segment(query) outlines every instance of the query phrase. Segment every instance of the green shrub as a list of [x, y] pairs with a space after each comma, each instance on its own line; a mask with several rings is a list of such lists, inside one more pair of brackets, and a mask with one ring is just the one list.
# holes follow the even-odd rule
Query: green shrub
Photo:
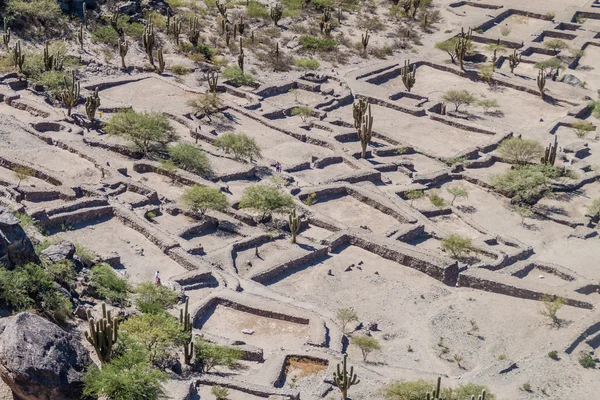
[[[142, 39], [145, 27], [144, 24], [137, 22], [131, 22], [129, 16], [124, 15], [120, 15], [118, 21], [118, 26], [123, 29], [125, 35], [129, 36], [137, 40]], [[153, 19], [153, 23], [157, 26], [157, 19]]]
[[205, 153], [200, 149], [190, 143], [181, 142], [169, 147], [168, 150], [169, 155], [175, 164], [179, 167], [187, 171], [203, 176], [209, 176], [212, 172], [210, 163]]
[[445, 201], [437, 192], [433, 191], [429, 193], [428, 197], [430, 201], [435, 207], [440, 208], [446, 205]]
[[225, 387], [219, 385], [215, 385], [211, 387], [211, 393], [216, 399], [217, 400], [225, 400], [229, 395], [229, 390]]
[[192, 212], [199, 212], [203, 216], [207, 210], [223, 211], [227, 209], [229, 205], [227, 198], [219, 189], [206, 187], [201, 185], [195, 185], [185, 190], [181, 200]]
[[75, 255], [79, 257], [84, 264], [89, 265], [91, 264], [96, 257], [96, 255], [90, 250], [80, 244], [76, 243], [75, 245], [76, 251], [75, 250]]
[[241, 70], [239, 66], [235, 65], [232, 65], [224, 69], [221, 75], [223, 79], [230, 81], [230, 83], [236, 86], [252, 85], [254, 82], [254, 78], [252, 75], [245, 73]]
[[0, 268], [0, 301], [2, 301], [9, 307], [18, 311], [22, 311], [32, 308], [58, 322], [63, 322], [70, 316], [72, 306], [71, 302], [60, 293], [54, 285], [53, 276], [49, 271], [36, 264], [31, 263], [24, 265], [18, 266], [11, 270]]
[[270, 12], [268, 8], [263, 4], [256, 1], [249, 1], [246, 7], [246, 11], [245, 12], [247, 17], [251, 18], [270, 19]]
[[[427, 394], [432, 392], [435, 388], [436, 384], [432, 381], [421, 380], [394, 383], [390, 384], [383, 389], [382, 394], [386, 400], [422, 400], [427, 398]], [[448, 400], [465, 400], [469, 399], [473, 396], [477, 397], [481, 394], [482, 390], [486, 390], [486, 400], [496, 400], [495, 395], [491, 393], [488, 387], [471, 383], [467, 383], [455, 388], [442, 388], [441, 398]]]
[[441, 241], [441, 246], [442, 250], [449, 252], [453, 258], [462, 258], [467, 254], [474, 250], [470, 238], [454, 234], [449, 235]]
[[239, 204], [240, 209], [247, 208], [257, 212], [261, 215], [261, 220], [262, 220], [274, 213], [286, 213], [294, 208], [294, 202], [292, 196], [286, 193], [285, 194], [280, 192], [275, 188], [267, 185], [253, 185], [245, 189]]
[[115, 114], [109, 119], [105, 125], [105, 129], [107, 133], [122, 136], [131, 141], [137, 150], [146, 155], [151, 152], [164, 149], [166, 145], [176, 139], [173, 126], [170, 123], [167, 116], [158, 112], [136, 112], [132, 110], [125, 110]]
[[197, 338], [194, 343], [195, 347], [195, 360], [201, 367], [203, 372], [206, 373], [210, 372], [215, 366], [220, 366], [233, 367], [241, 359], [243, 354], [240, 350], [211, 343], [201, 338]]
[[58, 262], [46, 265], [46, 269], [49, 274], [54, 281], [64, 286], [72, 286], [75, 281], [77, 274], [75, 270], [72, 262], [68, 260], [63, 260]]
[[299, 38], [299, 43], [303, 49], [307, 50], [326, 51], [332, 51], [336, 49], [337, 43], [334, 39], [330, 38], [319, 38], [314, 36], [304, 35]]
[[245, 134], [226, 133], [219, 136], [214, 143], [215, 146], [223, 150], [227, 153], [232, 153], [236, 159], [249, 159], [250, 161], [261, 158], [261, 151], [258, 145], [254, 139]]
[[214, 50], [209, 46], [202, 43], [198, 43], [196, 47], [196, 49], [199, 53], [203, 55], [205, 60], [208, 61], [212, 61], [214, 54]]
[[62, 92], [65, 87], [64, 81], [65, 77], [69, 79], [69, 75], [63, 71], [50, 70], [42, 73], [36, 81], [44, 86], [45, 91], [55, 96]]
[[505, 173], [496, 175], [492, 177], [491, 183], [495, 190], [513, 199], [518, 203], [533, 204], [547, 193], [550, 178], [559, 176], [556, 168], [539, 165], [532, 165], [530, 166], [525, 166], [505, 172]]
[[4, 17], [7, 17], [11, 23], [13, 29], [18, 28], [22, 28], [26, 30], [42, 26], [47, 29], [60, 29], [64, 18], [56, 0], [6, 0], [4, 10], [5, 10]]
[[320, 63], [316, 60], [311, 58], [305, 57], [300, 57], [295, 60], [295, 66], [302, 69], [306, 71], [311, 70], [315, 70], [319, 68], [320, 67]]
[[365, 335], [358, 335], [360, 336], [355, 336], [351, 338], [351, 343], [357, 346], [361, 350], [363, 358], [363, 361], [367, 361], [368, 355], [373, 351], [380, 350], [381, 348], [380, 344], [374, 337]]
[[106, 45], [116, 46], [119, 41], [119, 35], [111, 25], [106, 25], [104, 26], [99, 26], [92, 31], [92, 41], [95, 43], [108, 44]]
[[554, 360], [558, 360], [559, 359], [558, 354], [558, 352], [554, 350], [548, 353], [548, 357]]
[[135, 346], [114, 359], [110, 363], [103, 365], [101, 370], [94, 366], [90, 367], [84, 377], [84, 394], [93, 398], [104, 397], [114, 400], [157, 400], [165, 398], [161, 384], [167, 380], [166, 375], [157, 369], [150, 367], [148, 352], [140, 346]]
[[107, 264], [98, 264], [91, 269], [89, 276], [90, 285], [101, 299], [106, 299], [110, 304], [117, 305], [124, 305], [127, 299], [129, 288], [129, 286], [127, 282], [116, 274], [111, 266]]
[[173, 73], [180, 76], [189, 74], [191, 71], [185, 67], [181, 65], [172, 65], [170, 68]]
[[511, 138], [502, 142], [498, 148], [498, 153], [509, 162], [510, 162], [522, 165], [540, 160], [545, 150], [544, 146], [538, 141], [534, 140], [515, 138]]
[[596, 361], [592, 358], [590, 354], [586, 354], [583, 356], [578, 360], [581, 366], [587, 369], [588, 368], [595, 368], [596, 366]]
[[136, 301], [136, 306], [141, 312], [155, 314], [163, 312], [178, 303], [178, 297], [175, 291], [162, 285], [157, 285], [151, 282], [146, 282], [138, 285], [135, 290], [137, 296]]

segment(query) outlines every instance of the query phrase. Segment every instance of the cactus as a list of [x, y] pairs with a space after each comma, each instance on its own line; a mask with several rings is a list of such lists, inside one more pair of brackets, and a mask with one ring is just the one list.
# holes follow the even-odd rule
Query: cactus
[[354, 374], [353, 365], [350, 369], [350, 371], [348, 374], [347, 365], [347, 354], [344, 354], [342, 366], [338, 363], [337, 366], [337, 371], [333, 373], [333, 382], [338, 388], [341, 392], [342, 400], [346, 400], [348, 396], [348, 391], [351, 386], [361, 383], [356, 374]]
[[157, 53], [158, 65], [155, 70], [156, 73], [160, 75], [161, 74], [165, 71], [165, 64], [163, 55], [163, 51], [162, 46], [158, 49]]
[[118, 334], [118, 318], [112, 319], [110, 312], [106, 312], [106, 304], [102, 302], [102, 317], [99, 321], [95, 321], [92, 317], [89, 309], [86, 311], [89, 324], [89, 332], [85, 331], [85, 337], [89, 343], [93, 345], [101, 363], [109, 362], [113, 345], [117, 342]]
[[270, 16], [275, 26], [279, 26], [278, 25], [279, 20], [282, 18], [283, 11], [281, 6], [278, 2], [275, 6], [271, 8], [270, 12]]
[[87, 6], [85, 2], [85, 0], [82, 4], [82, 8], [83, 24], [87, 29], [87, 21], [88, 23], [87, 16]]
[[216, 6], [223, 19], [227, 20], [227, 16], [226, 15], [227, 12], [227, 8], [226, 4], [223, 4], [218, 1], [216, 1]]
[[544, 156], [541, 160], [542, 164], [549, 165], [554, 165], [556, 160], [557, 148], [558, 150], [557, 136], [555, 136], [555, 139], [554, 144], [549, 144], [546, 148]]
[[240, 46], [240, 53], [238, 57], [238, 64], [243, 73], [244, 70], [244, 61], [245, 57], [242, 45], [242, 40], [241, 36], [239, 40]]
[[77, 35], [80, 46], [80, 47], [83, 51], [84, 43], [84, 33], [83, 35], [84, 25], [82, 24], [80, 24], [79, 30]]
[[125, 62], [125, 56], [127, 55], [128, 49], [128, 42], [124, 41], [119, 41], [118, 46], [119, 53], [122, 63], [122, 68], [125, 69], [127, 68]]
[[171, 16], [169, 10], [167, 13], [167, 19], [165, 29], [166, 27], [166, 33], [168, 36], [171, 32]]
[[415, 19], [416, 15], [417, 12], [420, 6], [421, 2], [421, 0], [412, 0], [412, 19]]
[[18, 70], [19, 74], [22, 74], [23, 64], [24, 64], [25, 56], [23, 53], [21, 49], [21, 41], [19, 40], [15, 46], [13, 50], [13, 61], [14, 67]]
[[544, 99], [545, 87], [546, 83], [546, 79], [545, 75], [541, 69], [538, 73], [537, 81], [537, 85], [540, 91], [541, 97], [543, 99]]
[[331, 35], [331, 31], [332, 27], [331, 23], [327, 23], [326, 25], [325, 23], [324, 31], [325, 35], [329, 37]]
[[190, 32], [188, 36], [189, 41], [195, 46], [197, 46], [199, 39], [200, 32], [198, 26], [198, 17], [194, 16], [192, 20], [192, 18], [190, 18]]
[[192, 330], [191, 318], [188, 310], [189, 302], [189, 298], [186, 298], [185, 309], [180, 309], [180, 316], [179, 321], [182, 326], [182, 332], [190, 332], [189, 338], [183, 343], [184, 349], [184, 363], [190, 365], [193, 354], [193, 349], [194, 347], [191, 334]]
[[369, 104], [367, 100], [363, 99], [358, 99], [358, 104], [356, 101], [353, 105], [353, 111], [354, 125], [355, 129], [358, 129], [362, 121], [362, 119], [366, 112]]
[[143, 42], [144, 48], [149, 59], [150, 65], [154, 66], [153, 52], [153, 48], [155, 39], [154, 31], [154, 27], [153, 22], [149, 21], [144, 30], [143, 38]]
[[229, 45], [231, 38], [231, 32], [228, 30], [227, 29], [225, 36], [226, 45], [229, 46]]
[[65, 89], [62, 93], [61, 98], [63, 103], [68, 109], [68, 115], [70, 118], [72, 109], [77, 103], [79, 98], [80, 92], [80, 85], [79, 81], [75, 78], [75, 72], [73, 69], [71, 76], [72, 79], [70, 85], [65, 75], [64, 79]]
[[175, 18], [172, 25], [172, 31], [176, 46], [177, 45], [179, 45], [179, 40], [182, 27], [182, 19], [179, 17], [175, 17]]
[[243, 16], [240, 16], [240, 20], [238, 24], [237, 23], [239, 34], [242, 36], [245, 30], [245, 24]]
[[300, 219], [297, 213], [295, 208], [292, 213], [289, 216], [289, 228], [292, 235], [291, 239], [291, 243], [296, 243], [296, 237], [300, 227]]
[[276, 46], [275, 53], [276, 59], [279, 59], [279, 53], [280, 55], [279, 48], [279, 42], [276, 42]]
[[413, 69], [411, 73], [410, 68], [410, 60], [406, 61], [404, 66], [401, 70], [402, 81], [409, 92], [410, 92], [416, 81], [416, 69], [413, 65]]
[[367, 29], [366, 29], [365, 34], [361, 35], [361, 40], [363, 48], [363, 51], [366, 56], [367, 53], [367, 47], [369, 42], [370, 36]]
[[54, 70], [58, 71], [62, 70], [64, 61], [64, 57], [61, 57], [59, 54], [55, 55], [49, 55], [49, 48], [47, 42], [44, 47], [43, 54], [43, 59], [45, 71], [49, 71]]
[[111, 25], [119, 35], [120, 36], [122, 36], [124, 32], [123, 29], [119, 28], [118, 24], [119, 16], [119, 10], [117, 6], [115, 6], [113, 10], [113, 14], [111, 15], [110, 22]]
[[371, 132], [372, 132], [373, 118], [371, 114], [371, 108], [368, 104], [367, 113], [363, 114], [362, 120], [360, 125], [357, 129], [357, 133], [360, 140], [362, 150], [361, 155], [362, 158], [366, 158], [366, 150], [367, 146], [370, 142], [372, 137]]
[[512, 74], [513, 72], [514, 74], [514, 70], [518, 65], [521, 61], [521, 54], [517, 54], [517, 52], [515, 48], [513, 51], [513, 54], [509, 55], [508, 59], [509, 61], [509, 66]]
[[497, 55], [497, 49], [494, 49], [492, 59], [492, 70], [495, 71], [497, 60], [498, 60]]
[[2, 36], [3, 42], [8, 51], [9, 48], [9, 45], [11, 37], [11, 29], [7, 27], [7, 21], [5, 17], [3, 20], [3, 32]]
[[217, 87], [218, 79], [219, 75], [213, 71], [210, 71], [212, 72], [206, 74], [206, 77], [209, 87], [211, 93], [216, 93], [217, 91]]
[[323, 12], [322, 19], [325, 23], [329, 22], [331, 18], [331, 13], [329, 7], [327, 7]]
[[338, 8], [337, 12], [337, 16], [338, 24], [341, 25], [342, 15], [343, 17], [342, 10], [341, 4]]
[[92, 95], [89, 96], [85, 98], [85, 104], [86, 114], [89, 120], [93, 122], [95, 119], [95, 114], [100, 105], [100, 99], [98, 93], [98, 88], [96, 88]]

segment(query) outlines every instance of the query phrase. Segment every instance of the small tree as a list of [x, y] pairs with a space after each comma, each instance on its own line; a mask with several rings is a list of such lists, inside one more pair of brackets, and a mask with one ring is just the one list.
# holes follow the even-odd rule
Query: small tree
[[502, 157], [506, 159], [508, 162], [512, 162], [520, 165], [524, 165], [540, 159], [544, 153], [545, 150], [543, 145], [536, 140], [532, 140], [516, 138], [511, 138], [502, 142], [499, 147], [498, 151]]
[[155, 314], [161, 313], [165, 311], [178, 303], [178, 297], [175, 291], [163, 285], [157, 285], [151, 282], [145, 282], [138, 285], [135, 290], [135, 294], [137, 295], [136, 301], [136, 305], [139, 310], [144, 313]]
[[525, 225], [525, 219], [532, 216], [534, 214], [533, 213], [530, 207], [521, 205], [518, 205], [514, 207], [513, 208], [514, 211], [521, 216], [521, 225]]
[[470, 238], [454, 234], [449, 235], [441, 241], [441, 248], [445, 251], [450, 252], [452, 257], [456, 259], [462, 258], [467, 254], [474, 250], [473, 249], [472, 243]]
[[439, 50], [444, 51], [449, 55], [452, 63], [455, 63], [456, 59], [456, 44], [458, 40], [458, 38], [454, 37], [454, 38], [441, 42], [439, 42], [435, 44], [435, 48]]
[[421, 190], [411, 190], [407, 192], [406, 193], [405, 195], [408, 200], [410, 200], [410, 204], [411, 206], [413, 205], [413, 201], [424, 197], [425, 196], [423, 191]]
[[498, 102], [494, 99], [483, 99], [478, 101], [477, 100], [477, 105], [483, 108], [484, 109], [484, 113], [488, 113], [489, 109], [492, 108], [498, 108], [499, 106]]
[[225, 387], [219, 385], [215, 385], [211, 387], [211, 393], [216, 399], [217, 400], [225, 400], [229, 395], [229, 390]]
[[548, 317], [554, 325], [559, 325], [560, 321], [557, 315], [557, 313], [563, 306], [566, 300], [562, 297], [544, 295], [541, 298], [544, 308], [539, 312], [544, 316]]
[[305, 106], [300, 106], [293, 109], [292, 110], [292, 115], [296, 116], [300, 116], [302, 122], [306, 122], [307, 120], [313, 116], [314, 111], [311, 107]]
[[451, 202], [452, 207], [457, 197], [464, 197], [464, 198], [468, 197], [468, 192], [466, 189], [458, 187], [452, 187], [447, 189], [448, 193], [450, 193], [453, 197], [453, 198]]
[[145, 155], [154, 151], [163, 150], [167, 144], [177, 139], [173, 127], [169, 122], [167, 116], [161, 113], [151, 112], [137, 112], [130, 110], [121, 111], [112, 116], [110, 120], [106, 123], [105, 127], [106, 133], [122, 136], [131, 141], [136, 148]]
[[195, 358], [196, 362], [201, 368], [202, 372], [208, 373], [215, 367], [220, 366], [233, 367], [242, 358], [243, 354], [240, 350], [233, 348], [217, 345], [209, 342], [201, 338], [197, 338], [194, 343], [195, 351]]
[[21, 182], [29, 179], [35, 175], [34, 171], [27, 167], [18, 165], [13, 168], [13, 172], [15, 177], [18, 181], [17, 188], [19, 187]]
[[192, 212], [199, 212], [203, 217], [207, 210], [222, 211], [226, 210], [229, 206], [227, 198], [219, 189], [200, 185], [196, 185], [187, 189], [182, 196], [182, 201]]
[[372, 352], [379, 349], [380, 351], [381, 347], [378, 341], [374, 337], [363, 335], [365, 336], [357, 336], [352, 338], [351, 343], [357, 346], [361, 350], [364, 362], [366, 362], [368, 355]]
[[291, 195], [282, 193], [272, 186], [264, 185], [254, 185], [245, 189], [239, 204], [240, 209], [247, 208], [257, 212], [261, 215], [260, 219], [261, 221], [274, 213], [289, 213], [294, 207], [294, 202]]
[[213, 122], [211, 117], [219, 112], [223, 106], [223, 103], [218, 93], [209, 92], [211, 93], [200, 94], [196, 99], [190, 99], [187, 103], [187, 105], [193, 108], [195, 113], [202, 116], [207, 118], [209, 122]]
[[553, 51], [557, 53], [561, 51], [562, 50], [569, 48], [568, 44], [564, 41], [560, 39], [556, 38], [554, 38], [544, 42], [544, 47]]
[[185, 142], [181, 142], [167, 148], [169, 155], [175, 164], [187, 171], [203, 176], [209, 176], [212, 172], [211, 166], [205, 152], [190, 143]]
[[455, 111], [458, 111], [459, 107], [463, 105], [469, 106], [476, 101], [476, 97], [470, 93], [466, 90], [450, 90], [445, 92], [441, 99], [444, 101], [455, 105]]
[[226, 133], [219, 136], [215, 141], [214, 145], [228, 153], [232, 153], [236, 159], [249, 159], [250, 161], [261, 158], [261, 151], [258, 145], [254, 139], [245, 134]]
[[349, 308], [342, 308], [337, 310], [336, 317], [342, 324], [342, 332], [347, 335], [346, 327], [348, 323], [354, 321], [358, 321], [358, 314], [353, 309]]
[[558, 71], [565, 68], [564, 64], [560, 59], [556, 58], [550, 58], [552, 59], [542, 61], [535, 63], [534, 67], [548, 73], [552, 74], [555, 72], [553, 71]]

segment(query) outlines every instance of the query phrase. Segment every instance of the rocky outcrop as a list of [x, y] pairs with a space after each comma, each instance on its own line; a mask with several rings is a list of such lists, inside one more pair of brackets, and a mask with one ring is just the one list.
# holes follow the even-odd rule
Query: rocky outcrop
[[15, 266], [39, 261], [32, 244], [30, 240], [20, 225], [17, 217], [7, 209], [0, 208], [0, 263], [7, 268], [12, 268]]
[[59, 262], [66, 259], [70, 261], [75, 253], [76, 249], [73, 243], [66, 241], [61, 241], [60, 243], [54, 244], [50, 246], [41, 252], [41, 257], [50, 263], [54, 263]]
[[20, 313], [14, 317], [3, 320], [0, 326], [0, 375], [2, 379], [13, 391], [15, 398], [22, 400], [78, 400], [82, 398], [82, 376], [88, 366], [92, 361], [86, 348], [72, 335], [46, 319], [31, 313]]

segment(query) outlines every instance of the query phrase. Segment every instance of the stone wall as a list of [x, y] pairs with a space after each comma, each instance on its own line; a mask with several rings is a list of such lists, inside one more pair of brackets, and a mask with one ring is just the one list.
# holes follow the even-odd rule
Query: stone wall
[[324, 247], [316, 250], [303, 256], [269, 268], [265, 270], [256, 272], [250, 276], [251, 280], [261, 283], [267, 282], [284, 273], [297, 269], [306, 264], [308, 264], [317, 259], [326, 256], [328, 253], [328, 248]]

